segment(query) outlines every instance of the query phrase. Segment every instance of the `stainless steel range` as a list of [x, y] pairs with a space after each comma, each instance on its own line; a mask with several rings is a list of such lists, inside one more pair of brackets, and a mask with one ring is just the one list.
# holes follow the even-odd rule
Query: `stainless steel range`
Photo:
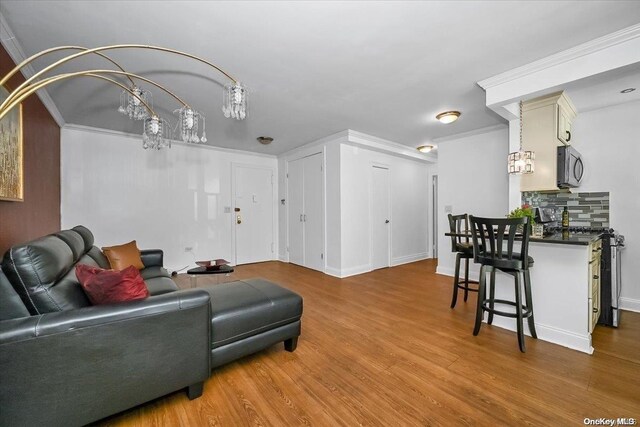
[[603, 244], [601, 270], [601, 314], [598, 323], [614, 327], [618, 327], [620, 320], [621, 313], [620, 306], [620, 300], [622, 284], [621, 271], [621, 254], [624, 249], [624, 236], [616, 233], [611, 228], [602, 234]]

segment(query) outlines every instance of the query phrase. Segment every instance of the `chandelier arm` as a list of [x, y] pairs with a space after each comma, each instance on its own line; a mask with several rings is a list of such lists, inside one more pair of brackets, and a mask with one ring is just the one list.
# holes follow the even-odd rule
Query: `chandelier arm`
[[[156, 46], [137, 44], [124, 44], [120, 45], [116, 45], [104, 46], [90, 49], [74, 54], [70, 55], [59, 60], [41, 70], [23, 82], [12, 94], [16, 91], [21, 90], [35, 79], [41, 75], [62, 64], [78, 57], [97, 52], [107, 50], [135, 48], [154, 50], [162, 51], [176, 54], [194, 59], [204, 63], [219, 71], [235, 83], [237, 84], [238, 81], [219, 67], [204, 59], [188, 53], [172, 49]], [[12, 96], [11, 94], [8, 99]]]
[[[34, 60], [50, 53], [62, 50], [89, 50], [89, 48], [78, 46], [61, 46], [59, 47], [51, 48], [40, 52], [31, 56], [23, 61], [15, 67], [6, 75], [0, 81], [0, 86], [4, 85], [10, 78], [25, 66], [30, 63]], [[110, 62], [123, 72], [125, 71], [123, 67], [114, 60], [108, 56], [99, 52], [93, 52], [97, 55], [102, 57]], [[127, 76], [132, 85], [135, 84], [131, 77]]]
[[93, 77], [105, 80], [120, 87], [128, 92], [133, 96], [141, 101], [141, 102], [152, 116], [157, 116], [156, 112], [151, 108], [147, 102], [125, 85], [107, 77], [90, 71], [82, 72], [63, 74], [47, 78], [31, 85], [27, 89], [22, 91], [17, 98], [13, 99], [7, 106], [0, 107], [0, 120], [13, 108], [38, 90], [43, 88], [51, 84], [68, 78], [77, 77]]
[[[15, 98], [25, 99], [20, 96], [25, 93], [33, 93], [30, 88], [37, 86], [37, 90], [44, 86], [39, 86], [39, 83], [48, 81], [56, 77], [65, 76], [64, 78], [86, 75], [86, 73], [101, 74], [111, 74], [124, 75], [130, 78], [134, 78], [139, 79], [155, 86], [167, 93], [174, 98], [185, 107], [191, 108], [185, 101], [168, 89], [150, 79], [131, 73], [125, 71], [109, 70], [87, 70], [78, 72], [62, 74], [44, 79], [34, 83], [32, 83], [21, 89], [13, 91], [9, 97], [0, 105], [0, 112], [4, 112], [10, 102], [11, 104], [10, 110], [15, 105], [13, 101]], [[128, 92], [133, 93], [129, 89]], [[140, 99], [137, 95], [136, 98]], [[3, 113], [0, 117], [4, 116]]]

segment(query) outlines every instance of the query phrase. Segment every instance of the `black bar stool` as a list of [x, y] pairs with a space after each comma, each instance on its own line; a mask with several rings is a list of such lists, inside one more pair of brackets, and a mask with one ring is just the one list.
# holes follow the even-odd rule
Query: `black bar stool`
[[[464, 290], [464, 300], [466, 303], [469, 292], [478, 292], [477, 288], [470, 288], [468, 284], [477, 284], [478, 282], [469, 280], [469, 259], [473, 258], [473, 244], [469, 242], [469, 223], [467, 214], [455, 215], [448, 214], [451, 236], [452, 252], [456, 253], [456, 259], [454, 280], [453, 293], [451, 304], [451, 308], [455, 307], [457, 300], [458, 292], [459, 288]], [[461, 259], [465, 259], [465, 270], [464, 279], [460, 281], [460, 263]]]
[[[523, 330], [523, 319], [527, 317], [530, 333], [533, 338], [537, 338], [534, 321], [529, 270], [534, 261], [532, 257], [528, 256], [528, 248], [530, 233], [529, 218], [482, 218], [470, 216], [474, 254], [474, 261], [481, 264], [478, 299], [475, 324], [473, 335], [476, 336], [480, 332], [484, 311], [489, 312], [487, 324], [492, 324], [494, 314], [517, 319], [517, 333], [520, 350], [525, 353], [525, 342]], [[515, 291], [515, 301], [495, 299], [495, 270], [504, 272], [514, 277]], [[513, 248], [516, 235], [516, 231], [522, 230], [522, 242], [520, 251], [514, 254]], [[495, 309], [494, 304], [510, 305], [515, 307], [515, 313], [502, 311]], [[486, 273], [491, 273], [489, 298], [486, 298]], [[522, 272], [525, 297], [525, 305], [522, 304], [520, 275]]]

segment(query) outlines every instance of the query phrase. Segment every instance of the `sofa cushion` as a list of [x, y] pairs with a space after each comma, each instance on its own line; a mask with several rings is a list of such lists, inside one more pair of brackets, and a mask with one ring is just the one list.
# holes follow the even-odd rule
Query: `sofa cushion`
[[143, 279], [149, 279], [157, 277], [164, 277], [169, 278], [171, 277], [169, 273], [165, 268], [158, 266], [150, 266], [152, 267], [147, 267], [139, 271]]
[[64, 230], [54, 234], [66, 243], [70, 248], [72, 250], [74, 262], [77, 262], [81, 256], [85, 253], [85, 244], [84, 240], [82, 236], [76, 232], [72, 230]]
[[[161, 276], [157, 277], [153, 277], [144, 279], [150, 294], [153, 296], [167, 293], [176, 291], [179, 289], [173, 280], [168, 277]], [[141, 269], [141, 273], [145, 272]]]
[[0, 269], [0, 321], [9, 319], [26, 317], [30, 316], [30, 314], [26, 307], [2, 271]]
[[75, 267], [76, 274], [84, 290], [92, 304], [97, 305], [114, 303], [128, 301], [145, 298], [149, 296], [149, 292], [138, 270], [134, 266], [130, 266], [120, 271], [116, 270], [107, 270], [84, 264], [77, 264]]
[[88, 306], [89, 302], [78, 283], [72, 268], [74, 264], [74, 253], [67, 243], [55, 235], [50, 235], [19, 245], [14, 246], [5, 254], [2, 264], [3, 270], [31, 314], [38, 314]]
[[99, 248], [92, 246], [87, 253], [87, 255], [93, 259], [96, 262], [98, 266], [105, 269], [109, 269], [110, 265], [108, 260]]
[[125, 244], [108, 247], [103, 247], [102, 250], [104, 254], [107, 258], [112, 269], [118, 270], [122, 270], [130, 266], [133, 266], [139, 270], [143, 269], [144, 265], [141, 259], [139, 250], [135, 240]]
[[295, 293], [263, 279], [247, 279], [202, 288], [209, 292], [211, 296], [212, 314], [212, 349], [216, 348], [278, 327], [299, 320], [302, 314], [302, 298]]
[[79, 225], [72, 228], [72, 230], [76, 232], [83, 238], [84, 242], [84, 252], [89, 251], [93, 247], [94, 243], [94, 237], [91, 231], [87, 228], [81, 225]]

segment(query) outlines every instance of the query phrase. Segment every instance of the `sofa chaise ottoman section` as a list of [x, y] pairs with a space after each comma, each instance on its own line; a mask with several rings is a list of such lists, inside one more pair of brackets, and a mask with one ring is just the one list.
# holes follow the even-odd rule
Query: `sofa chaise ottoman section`
[[212, 310], [212, 334], [211, 367], [215, 368], [241, 357], [248, 355], [280, 342], [284, 341], [286, 350], [294, 352], [301, 329], [301, 318], [303, 307], [303, 299], [293, 292], [263, 279], [249, 279], [201, 288], [210, 293]]

